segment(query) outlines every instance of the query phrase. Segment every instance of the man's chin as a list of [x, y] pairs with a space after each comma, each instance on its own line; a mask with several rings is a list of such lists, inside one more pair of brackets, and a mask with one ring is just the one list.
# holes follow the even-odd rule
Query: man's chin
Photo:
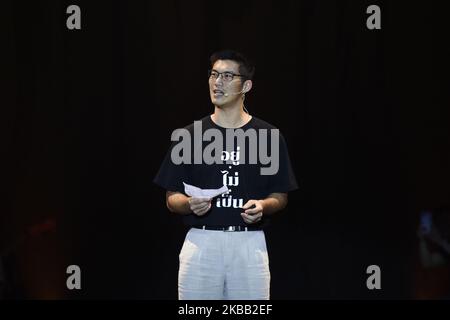
[[223, 109], [227, 108], [228, 106], [232, 106], [234, 104], [234, 100], [223, 99], [223, 98], [221, 99], [211, 99], [212, 103], [217, 107]]
[[213, 99], [212, 101], [213, 105], [214, 105], [219, 108], [224, 108], [222, 107], [226, 104], [222, 101], [220, 101], [216, 99]]

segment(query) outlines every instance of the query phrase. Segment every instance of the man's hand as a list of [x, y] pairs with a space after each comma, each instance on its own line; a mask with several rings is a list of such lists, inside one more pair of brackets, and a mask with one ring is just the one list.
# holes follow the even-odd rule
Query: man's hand
[[202, 216], [207, 212], [208, 212], [211, 207], [211, 199], [209, 198], [198, 198], [190, 197], [189, 200], [189, 204], [190, 208], [194, 214], [198, 216]]
[[246, 204], [241, 208], [246, 209], [241, 215], [243, 219], [247, 224], [251, 224], [259, 222], [262, 218], [263, 214], [263, 209], [264, 209], [262, 200], [250, 200], [246, 202]]

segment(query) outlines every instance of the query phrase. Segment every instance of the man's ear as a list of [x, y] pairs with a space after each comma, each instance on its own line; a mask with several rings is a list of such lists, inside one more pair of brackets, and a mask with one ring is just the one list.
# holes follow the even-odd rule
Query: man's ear
[[252, 80], [246, 80], [243, 85], [243, 93], [247, 93], [248, 92], [252, 89]]

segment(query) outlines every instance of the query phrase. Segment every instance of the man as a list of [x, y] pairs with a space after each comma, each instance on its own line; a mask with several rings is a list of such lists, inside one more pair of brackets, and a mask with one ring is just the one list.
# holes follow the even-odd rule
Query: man
[[[178, 286], [179, 300], [230, 299], [234, 300], [253, 299], [270, 299], [270, 273], [268, 256], [263, 228], [268, 217], [286, 206], [288, 201], [287, 192], [297, 189], [297, 183], [292, 171], [285, 141], [276, 128], [244, 111], [245, 94], [252, 89], [254, 68], [242, 54], [234, 51], [220, 51], [211, 56], [211, 69], [209, 75], [210, 98], [214, 106], [214, 113], [185, 128], [189, 135], [202, 141], [193, 141], [194, 147], [183, 150], [183, 159], [191, 160], [197, 156], [197, 161], [186, 161], [180, 164], [174, 164], [175, 144], [173, 144], [153, 182], [166, 189], [166, 205], [171, 212], [183, 215], [185, 223], [191, 227], [187, 234], [179, 256], [180, 260]], [[198, 161], [198, 157], [206, 154], [207, 142], [214, 139], [205, 139], [206, 131], [212, 135], [221, 133], [224, 138], [223, 143], [217, 136], [213, 142], [218, 143], [222, 149], [212, 153], [215, 158], [219, 153], [221, 162], [208, 164]], [[229, 191], [214, 198], [192, 197], [185, 194], [184, 182], [202, 189], [217, 189], [225, 185]], [[247, 144], [234, 146], [234, 138], [225, 139], [229, 133], [236, 134], [247, 132]], [[268, 165], [267, 157], [262, 161], [250, 161], [258, 155], [264, 154], [263, 150], [270, 151], [272, 170], [264, 171], [263, 164]], [[199, 135], [195, 132], [200, 126], [204, 135]], [[233, 144], [230, 149], [228, 143]]]

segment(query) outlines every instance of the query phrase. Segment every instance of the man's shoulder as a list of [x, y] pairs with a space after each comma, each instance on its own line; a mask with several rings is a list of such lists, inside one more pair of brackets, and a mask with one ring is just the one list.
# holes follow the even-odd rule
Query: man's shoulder
[[253, 128], [262, 129], [278, 129], [276, 126], [266, 121], [254, 116], [252, 116], [252, 126]]
[[270, 131], [268, 132], [272, 132], [272, 130], [276, 130], [280, 139], [283, 141], [285, 141], [285, 139], [281, 130], [276, 126], [266, 121], [259, 118], [253, 116], [252, 119], [253, 120], [252, 123], [251, 128], [256, 129], [254, 130], [264, 129]]

